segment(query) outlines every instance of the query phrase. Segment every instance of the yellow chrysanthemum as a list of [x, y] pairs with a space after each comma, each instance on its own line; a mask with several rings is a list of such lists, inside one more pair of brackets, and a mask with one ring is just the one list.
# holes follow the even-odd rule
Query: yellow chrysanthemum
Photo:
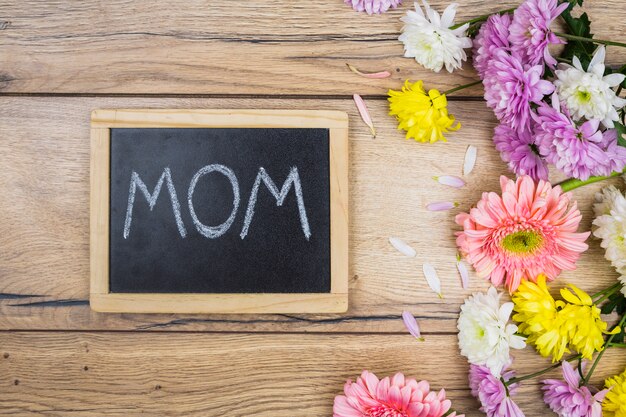
[[396, 116], [398, 122], [398, 128], [406, 131], [406, 139], [413, 138], [417, 141], [433, 143], [439, 141], [447, 141], [443, 134], [460, 129], [460, 123], [455, 124], [454, 116], [448, 114], [446, 96], [441, 94], [438, 90], [432, 89], [426, 93], [421, 80], [411, 84], [407, 79], [401, 91], [388, 90], [390, 106], [390, 115]]
[[626, 370], [618, 375], [608, 378], [605, 382], [605, 387], [610, 389], [606, 395], [602, 403], [603, 415], [605, 417], [626, 417]]
[[556, 300], [549, 293], [544, 275], [540, 275], [536, 283], [528, 281], [523, 281], [518, 290], [512, 297], [515, 307], [514, 320], [520, 322], [519, 332], [528, 336], [527, 343], [533, 344], [542, 356], [547, 357], [552, 356], [553, 362], [561, 360], [564, 354], [572, 349], [586, 359], [591, 359], [594, 353], [602, 349], [604, 342], [603, 334], [607, 328], [607, 323], [600, 319], [600, 310], [594, 305], [590, 296], [573, 285], [561, 290], [561, 295], [566, 301]]

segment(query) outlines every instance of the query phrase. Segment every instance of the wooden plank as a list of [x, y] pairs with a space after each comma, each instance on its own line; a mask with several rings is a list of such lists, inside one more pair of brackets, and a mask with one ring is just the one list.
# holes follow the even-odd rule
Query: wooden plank
[[[334, 395], [341, 394], [344, 382], [359, 375], [363, 369], [369, 369], [381, 377], [401, 371], [410, 377], [429, 380], [433, 389], [445, 388], [455, 408], [470, 417], [482, 416], [467, 387], [467, 364], [458, 352], [455, 336], [430, 336], [421, 344], [409, 335], [315, 335], [298, 334], [252, 335], [247, 334], [141, 333], [12, 332], [1, 335], [0, 344], [0, 414], [27, 416], [106, 416], [110, 415], [227, 416], [330, 416]], [[524, 384], [517, 397], [527, 416], [536, 416], [548, 411], [541, 400], [538, 382], [534, 380]], [[626, 357], [617, 348], [607, 351], [591, 381], [597, 385], [603, 378], [621, 371], [626, 365]], [[549, 364], [530, 348], [515, 354], [516, 367], [521, 374], [533, 372]]]
[[[455, 266], [456, 249], [454, 215], [476, 203], [483, 191], [498, 190], [498, 175], [508, 173], [489, 139], [495, 123], [492, 115], [482, 102], [450, 102], [450, 109], [464, 125], [460, 131], [450, 135], [450, 142], [427, 145], [404, 140], [382, 100], [367, 100], [379, 135], [374, 139], [360, 119], [351, 100], [99, 98], [25, 97], [7, 97], [0, 101], [0, 131], [4, 132], [0, 145], [0, 237], [0, 329], [161, 330], [404, 332], [400, 314], [406, 308], [417, 315], [425, 332], [455, 332], [459, 305], [470, 292], [461, 289]], [[103, 108], [231, 108], [318, 109], [347, 111], [350, 119], [350, 309], [346, 315], [248, 315], [244, 316], [186, 315], [150, 315], [98, 314], [89, 310], [89, 120], [92, 109]], [[564, 274], [558, 285], [570, 281], [593, 293], [617, 278], [596, 240], [590, 240], [590, 250], [582, 256], [576, 272]], [[464, 189], [442, 187], [430, 178], [435, 174], [460, 174], [466, 147], [471, 144], [478, 146], [478, 164]], [[581, 230], [591, 228], [593, 194], [604, 185], [600, 183], [574, 191], [584, 215]], [[439, 300], [428, 288], [421, 272], [422, 262], [434, 264], [442, 280], [445, 299]], [[404, 257], [389, 245], [388, 236], [399, 236], [418, 250], [415, 258]], [[448, 212], [431, 213], [424, 208], [427, 203], [438, 200], [457, 201], [461, 208]], [[472, 274], [471, 291], [483, 289], [488, 285]]]
[[[91, 112], [91, 204], [90, 215], [91, 233], [90, 261], [91, 269], [90, 308], [98, 312], [119, 313], [176, 313], [180, 314], [221, 313], [345, 313], [348, 308], [348, 153], [348, 117], [345, 112], [331, 111], [274, 110], [260, 109], [245, 110], [229, 109], [99, 109]], [[111, 128], [192, 128], [199, 127], [222, 128], [323, 128], [329, 131], [328, 154], [329, 160], [331, 245], [330, 250], [330, 293], [249, 293], [245, 294], [117, 293], [109, 293], [109, 199]]]
[[[380, 17], [355, 12], [341, 1], [254, 0], [243, 2], [170, 1], [157, 7], [149, 0], [113, 0], [104, 5], [96, 0], [76, 2], [44, 2], [28, 0], [3, 2], [0, 14], [0, 91], [8, 93], [47, 93], [238, 94], [382, 94], [389, 88], [398, 88], [405, 79], [426, 79], [427, 85], [445, 90], [475, 79], [475, 73], [468, 65], [451, 75], [445, 71], [435, 74], [419, 66], [411, 59], [403, 57], [403, 45], [397, 40], [402, 24], [399, 19], [414, 3], [410, 1]], [[585, 8], [593, 21], [593, 31], [597, 37], [618, 39], [626, 30], [626, 8], [614, 7], [606, 14], [606, 2], [586, 1]], [[458, 22], [483, 14], [517, 5], [519, 1], [490, 2], [467, 0], [462, 3], [458, 13]], [[385, 80], [367, 80], [353, 74], [345, 68], [348, 62], [366, 71], [391, 70], [394, 76]], [[614, 64], [623, 63], [626, 53], [622, 48], [609, 48], [608, 60]], [[448, 1], [438, 0], [430, 2], [441, 13]], [[482, 94], [476, 88], [463, 94]]]

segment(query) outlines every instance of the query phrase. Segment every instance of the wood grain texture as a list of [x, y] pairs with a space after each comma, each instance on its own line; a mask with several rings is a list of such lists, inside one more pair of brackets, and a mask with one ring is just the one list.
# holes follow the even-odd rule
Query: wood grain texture
[[[5, 93], [242, 94], [382, 94], [389, 88], [397, 88], [404, 79], [425, 79], [429, 86], [445, 89], [476, 79], [469, 65], [451, 75], [445, 71], [435, 74], [418, 66], [412, 59], [403, 58], [403, 45], [397, 40], [402, 24], [399, 19], [414, 3], [408, 0], [397, 9], [380, 16], [372, 16], [355, 12], [340, 0], [299, 1], [295, 0], [255, 0], [233, 3], [228, 1], [180, 0], [163, 3], [157, 7], [149, 0], [129, 0], [65, 2], [28, 0], [20, 2], [2, 2], [0, 13], [0, 91]], [[589, 0], [584, 4], [593, 22], [593, 31], [598, 38], [620, 38], [626, 31], [626, 9], [613, 6], [607, 14], [606, 2]], [[465, 0], [459, 3], [458, 22], [486, 13], [514, 6], [520, 1], [486, 2], [479, 0]], [[346, 67], [346, 62], [366, 71], [390, 70], [394, 76], [384, 80], [367, 80], [352, 74]], [[626, 54], [622, 48], [610, 48], [608, 58], [612, 64], [623, 63]], [[449, 1], [436, 0], [430, 3], [441, 13]], [[480, 94], [480, 90], [474, 89], [462, 94]]]
[[[364, 332], [404, 332], [400, 314], [406, 308], [416, 315], [426, 333], [454, 333], [459, 305], [470, 292], [461, 289], [455, 263], [454, 214], [470, 208], [485, 190], [498, 190], [498, 175], [508, 172], [494, 149], [490, 137], [496, 121], [482, 102], [450, 102], [450, 111], [458, 116], [464, 127], [450, 136], [450, 142], [427, 145], [405, 140], [387, 113], [387, 104], [381, 100], [367, 100], [379, 137], [373, 139], [350, 100], [215, 99], [10, 97], [0, 101], [0, 131], [6, 132], [0, 144], [0, 213], [0, 322], [0, 329], [138, 330]], [[92, 109], [103, 108], [227, 108], [319, 109], [347, 111], [350, 119], [350, 310], [344, 315], [252, 315], [243, 316], [98, 314], [89, 310], [89, 119]], [[603, 251], [596, 240], [590, 240], [590, 250], [581, 257], [576, 272], [563, 274], [557, 286], [569, 281], [593, 292], [615, 281], [616, 274], [603, 258]], [[470, 143], [478, 147], [478, 163], [465, 188], [453, 189], [438, 184], [430, 178], [435, 174], [460, 174], [465, 150]], [[600, 183], [574, 191], [583, 215], [582, 230], [589, 230], [592, 220], [591, 205], [594, 192], [606, 184]], [[421, 272], [422, 262], [429, 262], [436, 267], [442, 280], [445, 298], [441, 301], [429, 290]], [[415, 258], [405, 258], [387, 243], [389, 236], [399, 236], [418, 250]], [[461, 208], [448, 212], [433, 213], [424, 209], [427, 203], [440, 200], [457, 201]], [[472, 275], [471, 290], [485, 289], [487, 284]]]
[[[2, 334], [0, 343], [0, 415], [38, 416], [136, 416], [140, 415], [179, 416], [268, 416], [273, 417], [330, 416], [334, 396], [342, 393], [344, 381], [357, 377], [365, 367], [382, 377], [402, 371], [409, 377], [429, 380], [433, 389], [445, 388], [455, 408], [470, 417], [480, 416], [477, 403], [470, 395], [466, 380], [467, 365], [458, 352], [455, 336], [430, 336], [421, 344], [409, 335], [316, 335], [282, 334], [273, 335], [166, 333], [102, 333], [31, 332]], [[541, 400], [538, 382], [534, 380], [524, 384], [517, 399], [527, 416], [538, 416], [549, 411]], [[602, 379], [626, 367], [626, 357], [621, 351], [614, 349], [608, 351], [592, 379], [592, 384], [601, 384]], [[531, 373], [547, 364], [532, 351], [527, 349], [516, 354], [516, 366], [520, 373]]]

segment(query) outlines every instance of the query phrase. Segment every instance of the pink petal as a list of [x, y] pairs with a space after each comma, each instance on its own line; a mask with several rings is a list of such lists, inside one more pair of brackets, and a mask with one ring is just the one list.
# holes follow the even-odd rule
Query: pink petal
[[372, 136], [376, 137], [376, 132], [373, 123], [366, 105], [360, 95], [354, 93], [353, 97], [354, 101], [362, 119], [364, 122], [370, 129]]
[[403, 311], [402, 315], [403, 321], [406, 327], [410, 334], [419, 340], [424, 342], [424, 338], [421, 335], [420, 329], [418, 324], [415, 318], [411, 313], [407, 311]]
[[434, 203], [430, 203], [426, 206], [427, 210], [432, 211], [444, 211], [449, 210], [458, 206], [458, 203], [448, 202], [432, 202]]
[[450, 186], [456, 188], [460, 188], [466, 185], [465, 181], [459, 177], [450, 175], [445, 175], [441, 176], [435, 176], [432, 178], [440, 183], [440, 184]]
[[384, 71], [372, 73], [363, 73], [353, 66], [347, 63], [347, 67], [354, 73], [363, 77], [373, 79], [378, 79], [387, 78], [391, 76], [391, 73], [388, 71]]

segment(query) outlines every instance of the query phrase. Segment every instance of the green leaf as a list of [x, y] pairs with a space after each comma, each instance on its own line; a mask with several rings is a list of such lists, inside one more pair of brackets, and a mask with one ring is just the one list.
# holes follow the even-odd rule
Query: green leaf
[[626, 126], [624, 126], [624, 124], [618, 122], [614, 122], [614, 125], [617, 132], [617, 137], [618, 145], [621, 146], [626, 147]]
[[[575, 0], [570, 2], [569, 6], [561, 15], [567, 25], [570, 34], [587, 38], [591, 38], [594, 36], [591, 32], [591, 22], [586, 12], [577, 18], [571, 15], [571, 11], [575, 5], [582, 5], [582, 1]], [[584, 68], [586, 68], [591, 60], [592, 55], [595, 49], [595, 45], [591, 42], [577, 41], [569, 40], [561, 56], [566, 59], [571, 60], [575, 55], [579, 58]]]
[[611, 295], [606, 302], [602, 305], [601, 310], [601, 314], [610, 314], [615, 310], [619, 315], [623, 315], [626, 311], [626, 299], [620, 291], [616, 293]]

